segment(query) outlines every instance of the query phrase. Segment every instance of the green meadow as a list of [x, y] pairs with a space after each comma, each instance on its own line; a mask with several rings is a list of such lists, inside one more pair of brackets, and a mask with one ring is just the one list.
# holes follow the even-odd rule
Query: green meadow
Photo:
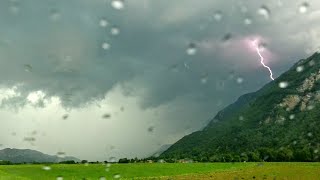
[[56, 164], [48, 166], [42, 165], [6, 165], [0, 166], [0, 180], [70, 180], [76, 180], [80, 179], [93, 180], [116, 179], [233, 179], [278, 179], [320, 179], [320, 163], [295, 163], [291, 162], [289, 163], [184, 163], [151, 163], [113, 164], [109, 167], [104, 164], [92, 164], [86, 165], [82, 164], [68, 165], [64, 165]]

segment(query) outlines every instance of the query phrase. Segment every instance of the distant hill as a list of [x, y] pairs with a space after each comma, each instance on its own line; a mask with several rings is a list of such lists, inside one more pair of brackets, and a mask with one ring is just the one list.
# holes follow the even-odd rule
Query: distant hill
[[197, 161], [319, 161], [320, 151], [320, 54], [316, 53], [308, 58], [300, 61], [274, 81], [272, 81], [256, 92], [241, 96], [237, 101], [219, 112], [203, 130], [195, 132], [182, 138], [162, 154], [159, 158], [170, 159], [177, 159], [190, 158]]
[[7, 149], [0, 150], [0, 160], [5, 161], [9, 161], [15, 163], [29, 163], [36, 162], [40, 163], [45, 162], [52, 162], [56, 163], [58, 162], [70, 160], [74, 160], [75, 162], [79, 162], [80, 160], [74, 157], [67, 156], [65, 157], [61, 157], [50, 155], [45, 154], [38, 151], [26, 149], [17, 149], [5, 148]]

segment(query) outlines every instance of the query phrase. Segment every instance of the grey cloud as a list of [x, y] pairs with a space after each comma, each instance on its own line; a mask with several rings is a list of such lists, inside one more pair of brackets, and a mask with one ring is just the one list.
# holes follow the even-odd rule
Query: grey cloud
[[[149, 126], [155, 126], [154, 134], [159, 132], [160, 142], [174, 141], [185, 133], [189, 133], [202, 127], [219, 110], [244, 93], [256, 90], [270, 80], [268, 73], [260, 64], [256, 54], [248, 52], [239, 42], [244, 38], [254, 35], [258, 35], [268, 40], [267, 48], [274, 56], [269, 62], [277, 77], [299, 59], [307, 56], [306, 49], [314, 50], [317, 46], [317, 40], [320, 36], [316, 33], [320, 26], [316, 21], [318, 16], [316, 10], [320, 5], [316, 0], [310, 1], [310, 10], [305, 14], [299, 14], [297, 10], [300, 2], [283, 2], [281, 7], [276, 0], [267, 2], [247, 1], [196, 1], [192, 0], [172, 1], [156, 1], [138, 0], [126, 1], [124, 10], [114, 10], [110, 5], [110, 0], [78, 0], [62, 1], [44, 0], [23, 1], [0, 1], [0, 84], [8, 88], [21, 83], [18, 90], [22, 96], [1, 101], [3, 105], [25, 106], [27, 97], [29, 92], [40, 90], [44, 91], [48, 98], [55, 96], [61, 97], [63, 106], [70, 108], [85, 108], [90, 104], [104, 99], [105, 95], [117, 87], [121, 87], [121, 92], [128, 98], [137, 98], [140, 106], [146, 112], [160, 110], [161, 122], [151, 121]], [[268, 7], [271, 13], [269, 20], [257, 14], [258, 9], [263, 5]], [[190, 43], [196, 43], [197, 53], [190, 57], [185, 51]], [[100, 27], [98, 21], [104, 17], [109, 23], [106, 28]], [[110, 31], [112, 27], [117, 27], [121, 30], [118, 36], [111, 35]], [[110, 50], [103, 50], [101, 46], [104, 41], [110, 44]], [[221, 20], [217, 21], [213, 16], [218, 12], [222, 14]], [[249, 17], [253, 23], [247, 26], [244, 22]], [[239, 77], [244, 78], [243, 83], [239, 84], [235, 81]], [[231, 33], [230, 39], [224, 42], [222, 38]], [[17, 6], [18, 12], [12, 12], [12, 6]], [[113, 140], [125, 140], [124, 135]], [[175, 138], [166, 137], [168, 133]], [[206, 82], [200, 82], [204, 77]], [[126, 101], [120, 101], [125, 105]]]

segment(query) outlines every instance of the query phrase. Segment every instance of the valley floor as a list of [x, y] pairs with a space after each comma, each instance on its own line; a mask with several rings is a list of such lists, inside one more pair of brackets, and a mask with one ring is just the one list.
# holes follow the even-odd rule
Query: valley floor
[[71, 165], [53, 165], [49, 166], [41, 165], [16, 165], [0, 166], [0, 180], [72, 180], [77, 180], [81, 179], [92, 180], [119, 179], [202, 179], [229, 179], [233, 180], [250, 179], [267, 179], [278, 180], [283, 179], [320, 180], [320, 163], [295, 163], [289, 162], [287, 163], [190, 163], [186, 164], [176, 163], [157, 163], [117, 164], [113, 164], [109, 167], [104, 164], [85, 165], [81, 164]]

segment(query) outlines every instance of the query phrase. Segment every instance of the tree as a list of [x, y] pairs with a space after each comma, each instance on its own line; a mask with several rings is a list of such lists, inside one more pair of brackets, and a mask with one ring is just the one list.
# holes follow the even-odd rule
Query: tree
[[58, 163], [60, 164], [75, 164], [77, 163], [73, 160], [69, 160], [67, 161], [62, 161]]
[[86, 160], [82, 160], [81, 163], [84, 164], [88, 163], [88, 161]]
[[130, 161], [126, 158], [120, 158], [118, 162], [121, 163], [129, 163]]
[[9, 161], [4, 161], [0, 160], [0, 165], [12, 165], [13, 163]]
[[249, 152], [248, 155], [248, 161], [253, 162], [257, 162], [261, 161], [260, 157], [259, 152]]

